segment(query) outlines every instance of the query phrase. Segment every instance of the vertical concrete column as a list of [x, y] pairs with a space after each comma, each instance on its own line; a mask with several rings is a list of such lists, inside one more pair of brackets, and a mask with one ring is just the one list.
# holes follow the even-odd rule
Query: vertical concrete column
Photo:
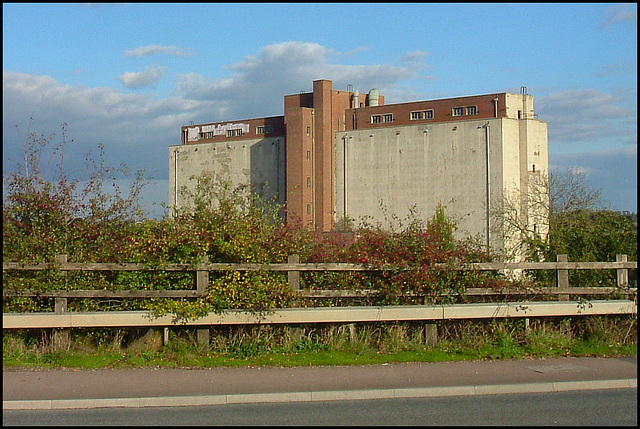
[[[569, 288], [568, 270], [562, 269], [557, 269], [557, 286], [560, 290]], [[562, 255], [557, 255], [557, 262], [568, 262], [568, 255], [564, 254]], [[557, 296], [559, 301], [565, 301], [569, 299], [568, 294], [561, 294]]]

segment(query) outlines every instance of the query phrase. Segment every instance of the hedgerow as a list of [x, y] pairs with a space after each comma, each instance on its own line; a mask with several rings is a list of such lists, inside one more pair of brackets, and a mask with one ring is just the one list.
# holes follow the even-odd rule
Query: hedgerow
[[[147, 219], [141, 207], [141, 193], [150, 180], [142, 170], [132, 175], [125, 165], [116, 168], [106, 167], [102, 145], [97, 160], [89, 153], [85, 161], [90, 177], [84, 181], [69, 178], [64, 167], [64, 147], [67, 142], [63, 125], [62, 142], [53, 148], [59, 162], [54, 179], [48, 180], [39, 165], [44, 149], [51, 146], [53, 138], [30, 133], [25, 142], [25, 164], [3, 177], [6, 192], [3, 198], [3, 260], [25, 264], [55, 261], [57, 255], [65, 254], [69, 263], [140, 263], [148, 265], [150, 271], [132, 272], [61, 271], [56, 269], [28, 272], [4, 271], [3, 289], [43, 292], [58, 290], [170, 290], [195, 289], [194, 272], [170, 272], [161, 270], [164, 265], [178, 263], [195, 265], [205, 261], [235, 263], [285, 263], [290, 254], [299, 255], [301, 263], [339, 262], [363, 264], [371, 271], [307, 273], [302, 276], [302, 287], [310, 289], [372, 289], [378, 293], [361, 304], [390, 304], [461, 301], [467, 287], [499, 287], [507, 281], [494, 273], [465, 272], [447, 269], [446, 264], [490, 261], [491, 257], [471, 241], [454, 240], [455, 223], [448, 218], [442, 205], [428, 222], [413, 217], [399, 230], [389, 231], [378, 226], [363, 224], [349, 231], [354, 240], [319, 239], [309, 228], [292, 226], [285, 221], [286, 213], [281, 205], [255, 197], [247, 185], [233, 186], [207, 175], [195, 177], [193, 190], [181, 189], [182, 196], [192, 203], [183, 208], [173, 208], [161, 219]], [[147, 309], [158, 315], [172, 313], [184, 318], [196, 318], [208, 313], [234, 309], [257, 311], [294, 305], [325, 305], [312, 300], [299, 300], [289, 289], [286, 273], [263, 271], [212, 272], [210, 276], [209, 295], [196, 299], [136, 299], [123, 300], [69, 299], [69, 309], [79, 311], [113, 309]], [[5, 298], [2, 303], [4, 312], [51, 311], [51, 299]], [[116, 185], [116, 180], [123, 175], [133, 183], [127, 194]], [[435, 263], [446, 265], [435, 270]]]

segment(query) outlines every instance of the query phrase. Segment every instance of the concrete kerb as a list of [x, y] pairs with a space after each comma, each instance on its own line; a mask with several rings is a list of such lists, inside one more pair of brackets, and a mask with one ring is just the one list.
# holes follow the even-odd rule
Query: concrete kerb
[[282, 402], [300, 402], [385, 399], [416, 398], [481, 395], [496, 394], [563, 392], [567, 391], [630, 388], [637, 388], [637, 378], [630, 379], [599, 380], [560, 382], [504, 384], [500, 385], [457, 386], [353, 390], [298, 392], [266, 393], [189, 396], [122, 398], [41, 400], [29, 400], [3, 401], [3, 410], [29, 410], [74, 409], [128, 407], [129, 408], [192, 406], [205, 406], [231, 404], [271, 403]]

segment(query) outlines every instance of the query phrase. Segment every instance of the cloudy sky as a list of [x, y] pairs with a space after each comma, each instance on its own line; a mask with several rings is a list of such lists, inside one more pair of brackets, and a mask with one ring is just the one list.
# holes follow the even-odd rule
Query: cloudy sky
[[534, 97], [538, 119], [549, 123], [551, 169], [575, 169], [585, 172], [592, 187], [600, 189], [610, 209], [637, 212], [637, 4], [330, 4], [3, 4], [3, 172], [14, 170], [22, 161], [23, 140], [28, 130], [61, 139], [61, 124], [67, 124], [66, 166], [81, 166], [89, 149], [104, 143], [107, 163], [114, 166], [124, 163], [133, 170], [144, 169], [155, 177], [144, 196], [150, 216], [160, 216], [162, 202], [168, 203], [169, 146], [179, 144], [181, 125], [282, 115], [284, 95], [312, 90], [313, 79], [332, 79], [335, 89], [345, 89], [349, 83], [362, 92], [378, 87], [387, 104], [421, 100], [500, 92], [519, 92], [524, 85]]

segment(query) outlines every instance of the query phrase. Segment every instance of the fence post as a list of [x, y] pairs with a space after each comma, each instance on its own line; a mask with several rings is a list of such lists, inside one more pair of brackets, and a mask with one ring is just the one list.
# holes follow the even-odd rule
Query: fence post
[[[296, 291], [300, 289], [300, 271], [293, 270], [289, 270], [287, 274], [288, 274], [288, 280], [289, 286], [291, 290]], [[299, 255], [288, 255], [288, 264], [299, 264], [300, 262]]]
[[[209, 270], [197, 270], [196, 275], [196, 286], [198, 295], [203, 296], [208, 293], [209, 279]], [[208, 264], [209, 260], [208, 256], [205, 256], [201, 264]]]
[[[628, 269], [616, 269], [617, 279], [617, 287], [624, 287], [628, 286], [629, 280], [628, 273]], [[626, 254], [617, 254], [616, 257], [616, 262], [627, 262], [628, 258]]]
[[[54, 328], [52, 335], [52, 341], [54, 349], [59, 350], [68, 349], [70, 345], [70, 333], [69, 329], [61, 328]], [[57, 297], [54, 300], [54, 312], [57, 314], [61, 314], [67, 312], [68, 307], [67, 298]], [[54, 257], [55, 263], [62, 265], [67, 264], [68, 260], [67, 254], [59, 254]], [[61, 271], [60, 275], [66, 277], [67, 271]]]
[[[55, 313], [58, 314], [63, 313], [67, 311], [67, 298], [56, 297], [54, 301]], [[55, 262], [58, 264], [63, 265], [67, 264], [68, 260], [68, 256], [65, 254], [60, 254], [55, 256]], [[66, 276], [67, 271], [62, 270], [60, 273], [61, 276]]]
[[[209, 282], [209, 270], [198, 270], [196, 274], [196, 285], [197, 291], [199, 296], [206, 296], [208, 292]], [[198, 327], [196, 330], [197, 343], [201, 345], [209, 345], [210, 336], [208, 327]], [[204, 264], [208, 264], [209, 260], [208, 256], [205, 256], [202, 262]]]
[[[557, 269], [557, 286], [560, 290], [569, 288], [568, 270], [564, 269]], [[557, 255], [557, 262], [568, 262], [568, 255], [564, 254], [560, 254], [562, 255]], [[569, 300], [569, 294], [558, 294], [558, 300], [563, 301]]]

